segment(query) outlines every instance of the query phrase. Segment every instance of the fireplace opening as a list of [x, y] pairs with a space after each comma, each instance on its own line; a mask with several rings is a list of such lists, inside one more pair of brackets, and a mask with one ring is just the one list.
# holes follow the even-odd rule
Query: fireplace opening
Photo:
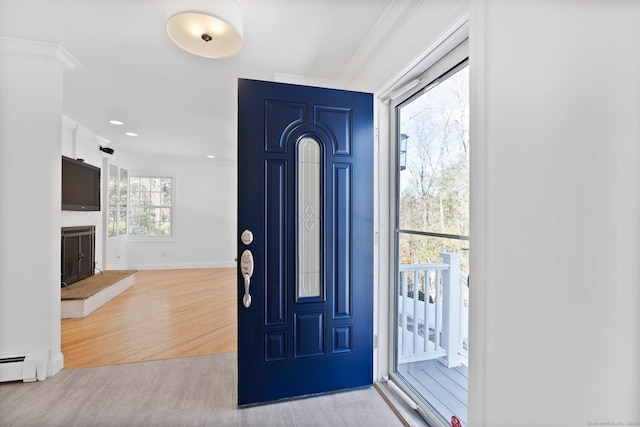
[[61, 287], [69, 285], [93, 275], [95, 271], [95, 226], [76, 226], [72, 227], [63, 227], [61, 235]]

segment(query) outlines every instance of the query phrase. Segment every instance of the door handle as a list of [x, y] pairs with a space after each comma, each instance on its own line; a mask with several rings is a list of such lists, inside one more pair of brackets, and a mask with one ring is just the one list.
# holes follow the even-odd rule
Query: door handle
[[250, 280], [253, 274], [254, 268], [254, 262], [253, 257], [251, 251], [247, 249], [243, 251], [241, 258], [240, 269], [244, 279], [244, 291], [243, 304], [245, 308], [249, 308], [251, 304], [250, 285]]

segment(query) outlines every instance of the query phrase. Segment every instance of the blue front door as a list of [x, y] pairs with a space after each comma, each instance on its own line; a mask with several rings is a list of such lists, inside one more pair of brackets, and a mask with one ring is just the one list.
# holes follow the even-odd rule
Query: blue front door
[[238, 405], [247, 405], [370, 385], [373, 379], [373, 109], [371, 94], [240, 79], [238, 93]]

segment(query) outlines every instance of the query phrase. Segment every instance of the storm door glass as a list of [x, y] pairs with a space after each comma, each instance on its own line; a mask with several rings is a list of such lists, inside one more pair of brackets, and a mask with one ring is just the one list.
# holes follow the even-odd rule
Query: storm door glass
[[396, 230], [397, 256], [395, 363], [395, 374], [438, 415], [443, 423], [450, 423], [454, 416], [465, 427], [467, 423], [468, 373], [469, 253], [469, 69], [465, 61], [416, 93], [397, 107], [397, 171], [398, 183], [396, 196], [397, 220]]

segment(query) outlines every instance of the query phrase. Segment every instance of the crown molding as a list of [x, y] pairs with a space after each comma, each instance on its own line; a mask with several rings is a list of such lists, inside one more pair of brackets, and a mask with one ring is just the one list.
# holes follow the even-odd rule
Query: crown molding
[[402, 25], [425, 0], [391, 0], [390, 3], [364, 39], [362, 43], [347, 63], [336, 79], [322, 79], [306, 76], [281, 73], [274, 73], [273, 81], [284, 83], [334, 88], [348, 88], [351, 83], [357, 79], [358, 75], [372, 63], [382, 49], [389, 41]]
[[52, 59], [58, 62], [64, 69], [72, 70], [82, 64], [62, 46], [58, 44], [3, 37], [0, 37], [0, 54], [46, 59]]
[[78, 130], [82, 136], [83, 136], [89, 139], [93, 139], [96, 142], [101, 145], [106, 145], [110, 143], [110, 141], [93, 131], [87, 128], [80, 124], [78, 126]]
[[361, 72], [370, 66], [370, 65], [379, 54], [384, 46], [392, 40], [395, 33], [401, 28], [403, 24], [425, 0], [392, 0], [357, 50], [348, 62], [336, 80], [340, 86], [347, 87], [356, 79]]
[[108, 145], [111, 141], [107, 139], [93, 131], [85, 127], [77, 122], [71, 118], [63, 114], [62, 117], [62, 125], [72, 130], [76, 135], [79, 131], [79, 134], [89, 139], [93, 139], [94, 140], [101, 145]]
[[77, 122], [67, 116], [63, 114], [62, 117], [62, 125], [68, 128], [73, 129], [77, 128], [78, 124]]

